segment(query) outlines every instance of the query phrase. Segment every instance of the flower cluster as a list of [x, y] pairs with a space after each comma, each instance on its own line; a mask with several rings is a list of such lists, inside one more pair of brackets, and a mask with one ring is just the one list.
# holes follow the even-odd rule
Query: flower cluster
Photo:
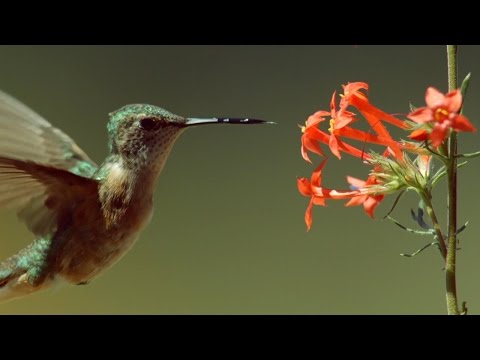
[[[368, 84], [361, 82], [355, 82], [343, 86], [343, 93], [337, 107], [337, 93], [333, 93], [330, 103], [330, 111], [319, 111], [310, 116], [302, 127], [301, 152], [303, 158], [311, 163], [308, 151], [326, 157], [320, 144], [326, 144], [333, 155], [340, 159], [343, 153], [359, 158], [372, 167], [367, 180], [361, 180], [347, 175], [347, 181], [350, 185], [350, 190], [338, 190], [322, 187], [322, 176], [326, 163], [326, 159], [315, 169], [310, 179], [304, 178], [297, 179], [297, 184], [300, 194], [311, 198], [305, 214], [306, 225], [309, 230], [312, 224], [312, 205], [326, 206], [326, 199], [348, 199], [346, 206], [363, 205], [365, 212], [373, 218], [375, 209], [387, 194], [407, 189], [421, 191], [429, 184], [431, 155], [429, 145], [435, 148], [441, 147], [451, 131], [476, 131], [468, 119], [459, 113], [462, 105], [462, 97], [459, 90], [444, 95], [432, 87], [427, 89], [426, 98], [427, 106], [414, 111], [406, 116], [413, 121], [402, 120], [374, 106], [367, 98]], [[414, 141], [396, 141], [389, 133], [386, 123], [411, 133], [407, 136]], [[363, 149], [366, 143], [375, 144], [383, 148], [382, 155], [372, 152], [366, 153]], [[351, 126], [363, 118], [367, 122], [371, 130], [367, 132]], [[348, 139], [360, 142], [362, 147], [355, 146], [347, 142]], [[329, 117], [328, 128], [325, 132], [320, 128]], [[416, 156], [416, 160], [411, 161], [410, 154]], [[352, 110], [356, 110], [363, 117], [359, 117]]]

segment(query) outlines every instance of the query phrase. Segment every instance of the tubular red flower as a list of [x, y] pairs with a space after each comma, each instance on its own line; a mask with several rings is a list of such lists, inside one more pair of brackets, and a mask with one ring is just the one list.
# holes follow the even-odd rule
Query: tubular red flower
[[[326, 163], [326, 158], [315, 170], [312, 174], [311, 181], [305, 178], [301, 178], [297, 179], [297, 186], [301, 194], [305, 196], [310, 196], [311, 198], [305, 213], [305, 220], [307, 227], [307, 231], [310, 230], [312, 223], [312, 211], [315, 199], [315, 196], [313, 191], [313, 187], [320, 187], [322, 179], [322, 170]], [[325, 201], [323, 198], [319, 198], [316, 202], [317, 205], [321, 205], [325, 206]]]
[[346, 199], [358, 195], [359, 191], [338, 191], [321, 187], [322, 177], [322, 171], [326, 163], [326, 158], [315, 170], [312, 174], [310, 181], [305, 178], [297, 178], [297, 186], [301, 194], [311, 198], [305, 213], [305, 220], [308, 231], [311, 227], [312, 223], [312, 215], [313, 205], [317, 205], [326, 206], [326, 199]]
[[[330, 106], [330, 115], [331, 117], [329, 131], [330, 132], [328, 144], [331, 151], [337, 158], [341, 159], [340, 150], [341, 150], [357, 157], [364, 157], [364, 152], [350, 145], [345, 143], [339, 138], [340, 134], [346, 133], [350, 133], [348, 125], [355, 121], [354, 114], [344, 109], [340, 109], [337, 113], [336, 106], [336, 92], [334, 92], [331, 99]], [[355, 134], [352, 138], [356, 138]]]
[[368, 185], [374, 185], [379, 184], [374, 176], [368, 176], [367, 182], [347, 175], [347, 180], [353, 189], [357, 190], [363, 194], [352, 198], [350, 201], [345, 204], [345, 206], [354, 206], [363, 205], [365, 212], [372, 218], [374, 218], [374, 210], [380, 203], [384, 198], [384, 194], [377, 195], [369, 194]]
[[429, 87], [426, 92], [425, 98], [427, 106], [417, 109], [409, 114], [408, 118], [419, 124], [433, 123], [433, 128], [427, 127], [414, 130], [409, 137], [416, 140], [425, 140], [429, 139], [434, 147], [440, 146], [449, 133], [450, 129], [459, 132], [472, 132], [477, 131], [465, 116], [458, 114], [462, 105], [462, 96], [460, 90], [455, 90], [445, 95], [433, 87]]
[[[331, 107], [331, 112], [323, 111], [319, 111], [309, 117], [306, 122], [305, 126], [301, 127], [303, 134], [301, 140], [302, 145], [301, 150], [302, 157], [307, 161], [311, 163], [307, 151], [313, 152], [325, 157], [325, 155], [319, 144], [319, 142], [329, 145], [330, 148], [333, 154], [339, 158], [341, 158], [340, 151], [344, 152], [356, 157], [368, 159], [370, 157], [361, 150], [344, 142], [334, 134], [333, 130], [328, 134], [322, 131], [317, 127], [321, 122], [325, 121], [325, 116], [329, 116], [333, 117], [330, 121], [331, 127], [338, 126], [342, 129], [346, 129], [347, 124], [354, 121], [354, 114], [347, 111], [344, 111], [337, 116], [335, 101], [335, 92], [330, 103]], [[336, 119], [340, 121], [337, 123]]]
[[368, 99], [366, 95], [359, 90], [364, 90], [368, 91], [369, 87], [370, 86], [366, 83], [362, 82], [352, 82], [354, 83], [349, 83], [346, 85], [342, 85], [344, 92], [340, 106], [341, 108], [345, 109], [348, 107], [350, 99], [354, 95], [366, 101], [368, 101]]
[[417, 129], [413, 131], [412, 132], [408, 137], [414, 140], [421, 141], [425, 141], [429, 139], [429, 133], [424, 129]]
[[[387, 137], [379, 136], [355, 129], [348, 125], [356, 121], [355, 114], [347, 110], [345, 106], [346, 102], [345, 97], [341, 100], [341, 107], [337, 112], [336, 101], [336, 92], [334, 92], [331, 99], [330, 106], [330, 113], [322, 112], [322, 115], [329, 114], [331, 118], [329, 122], [330, 124], [329, 130], [330, 135], [324, 133], [322, 142], [328, 144], [332, 153], [340, 159], [341, 157], [341, 151], [360, 158], [369, 159], [370, 157], [361, 150], [350, 145], [344, 142], [341, 138], [350, 138], [358, 141], [378, 144], [389, 147], [397, 151], [397, 156], [400, 156], [400, 145], [392, 139], [388, 132], [383, 133]], [[347, 100], [353, 96], [357, 96], [362, 99], [367, 99], [359, 90], [369, 86], [364, 83], [352, 83], [347, 89]], [[326, 141], [328, 136], [328, 142]]]
[[[368, 84], [360, 82], [356, 82], [344, 85], [344, 94], [341, 99], [339, 108], [337, 111], [336, 100], [336, 92], [333, 93], [330, 103], [330, 112], [324, 111], [319, 111], [309, 117], [305, 125], [302, 129], [303, 134], [301, 152], [303, 157], [306, 161], [311, 162], [306, 151], [314, 152], [322, 156], [326, 156], [318, 143], [320, 142], [328, 145], [331, 151], [337, 158], [341, 159], [341, 151], [356, 157], [368, 160], [371, 156], [366, 154], [361, 150], [345, 142], [342, 138], [348, 138], [363, 142], [378, 144], [391, 148], [397, 158], [401, 159], [403, 156], [402, 152], [403, 146], [393, 139], [381, 121], [389, 122], [401, 128], [405, 128], [404, 122], [386, 113], [370, 104], [367, 97], [361, 90], [368, 90]], [[355, 114], [346, 109], [351, 105], [356, 107], [365, 117], [376, 134], [371, 134], [367, 132], [355, 129], [349, 125], [357, 121]], [[319, 129], [318, 125], [324, 121], [326, 116], [330, 116], [329, 127], [329, 134]]]
[[325, 155], [320, 146], [318, 142], [319, 141], [325, 142], [328, 138], [328, 135], [325, 134], [318, 130], [317, 125], [326, 119], [323, 117], [329, 115], [329, 113], [324, 111], [319, 111], [307, 118], [306, 125], [301, 127], [303, 134], [301, 138], [301, 144], [302, 142], [301, 151], [302, 157], [307, 161], [311, 163], [311, 161], [308, 155], [307, 151], [313, 152], [325, 157]]
[[400, 145], [394, 141], [390, 134], [382, 122], [382, 120], [400, 128], [405, 130], [406, 126], [405, 123], [399, 119], [377, 108], [370, 103], [366, 95], [359, 90], [368, 90], [368, 84], [359, 82], [351, 83], [343, 86], [344, 92], [340, 105], [340, 108], [345, 111], [348, 106], [352, 106], [358, 109], [360, 112], [366, 119], [370, 126], [384, 142], [384, 145], [390, 146], [397, 158], [401, 158], [403, 156], [401, 152]]

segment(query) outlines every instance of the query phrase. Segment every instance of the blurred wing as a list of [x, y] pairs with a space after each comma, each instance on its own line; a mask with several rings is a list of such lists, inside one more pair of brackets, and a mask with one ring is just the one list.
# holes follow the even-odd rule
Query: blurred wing
[[72, 139], [61, 131], [53, 126], [39, 115], [17, 100], [0, 90], [0, 156], [27, 161], [32, 161], [62, 169], [71, 171], [79, 175], [90, 177], [98, 167], [76, 144]]
[[98, 185], [97, 181], [73, 174], [68, 171], [48, 166], [44, 166], [31, 162], [26, 162], [19, 160], [0, 157], [0, 208], [12, 208], [16, 210], [19, 217], [33, 233], [40, 236], [45, 235], [55, 230], [58, 222], [58, 215], [64, 210], [81, 200], [89, 196], [96, 196]]

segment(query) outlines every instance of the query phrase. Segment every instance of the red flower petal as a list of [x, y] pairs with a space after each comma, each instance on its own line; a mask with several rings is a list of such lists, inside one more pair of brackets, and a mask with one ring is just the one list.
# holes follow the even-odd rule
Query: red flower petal
[[307, 231], [309, 231], [311, 227], [312, 223], [312, 218], [313, 200], [314, 199], [312, 196], [312, 199], [310, 201], [305, 213], [305, 222], [307, 227]]
[[428, 140], [429, 136], [429, 133], [424, 129], [419, 129], [412, 131], [412, 132], [408, 137], [414, 140], [420, 141], [424, 141]]
[[367, 83], [361, 82], [355, 82], [353, 83], [348, 83], [347, 85], [343, 85], [344, 93], [344, 99], [345, 97], [347, 102], [348, 101], [348, 97], [352, 96], [354, 94], [358, 95], [363, 99], [367, 101], [369, 101], [368, 100], [364, 94], [359, 91], [363, 89], [367, 91], [369, 87]]
[[329, 142], [329, 146], [332, 153], [339, 159], [341, 159], [341, 157], [339, 149], [338, 141], [335, 135], [333, 133], [330, 137]]
[[318, 154], [324, 157], [326, 156], [318, 143], [318, 141], [310, 138], [309, 137], [307, 133], [306, 133], [302, 136], [301, 140], [302, 142], [301, 151], [302, 157], [307, 161], [311, 163], [311, 161], [308, 155], [307, 150]]
[[[379, 204], [383, 198], [383, 196], [373, 197], [369, 196], [364, 203], [364, 209], [367, 214], [372, 218], [374, 218], [374, 211], [375, 209]], [[381, 198], [382, 199], [377, 199], [377, 198]]]
[[323, 143], [328, 144], [329, 138], [330, 135], [326, 133], [315, 127], [311, 128], [310, 128], [304, 133], [306, 133], [308, 138], [312, 139], [317, 140]]
[[313, 199], [313, 203], [316, 205], [326, 206], [326, 203], [325, 198], [321, 197], [315, 197], [314, 195]]
[[315, 112], [313, 115], [313, 116], [320, 117], [330, 116], [330, 112], [326, 111], [323, 111], [322, 110]]
[[319, 111], [309, 116], [306, 122], [306, 126], [307, 130], [311, 127], [312, 127], [325, 120], [324, 116], [330, 116], [330, 113], [325, 111]]
[[361, 205], [362, 204], [366, 201], [367, 197], [366, 195], [363, 195], [359, 196], [353, 197], [344, 205], [348, 207]]
[[311, 179], [311, 184], [318, 187], [321, 185], [322, 179], [322, 171], [326, 163], [327, 159], [324, 159], [320, 164], [314, 171], [312, 174]]
[[444, 123], [435, 123], [434, 127], [430, 135], [430, 139], [432, 143], [432, 146], [436, 147], [440, 146], [446, 137], [449, 126], [448, 126], [447, 122], [442, 122]]
[[340, 150], [347, 153], [351, 155], [365, 160], [368, 160], [372, 157], [367, 153], [366, 153], [362, 150], [355, 148], [355, 147], [343, 142], [343, 141], [338, 138], [336, 138], [338, 145], [339, 150]]
[[462, 115], [456, 115], [453, 120], [453, 126], [451, 127], [457, 131], [471, 132], [475, 132], [476, 128], [472, 125], [466, 117]]
[[347, 176], [347, 182], [356, 189], [359, 189], [364, 187], [366, 183], [365, 181], [351, 176]]
[[303, 196], [311, 196], [312, 194], [311, 184], [307, 178], [297, 178], [297, 186], [300, 192]]
[[411, 113], [407, 115], [408, 118], [420, 124], [432, 121], [434, 119], [433, 115], [433, 111], [429, 108], [425, 107], [418, 109]]
[[306, 149], [304, 145], [302, 143], [301, 150], [301, 154], [304, 160], [305, 160], [310, 163], [312, 163], [312, 162], [309, 157], [307, 151], [306, 153]]
[[445, 98], [445, 104], [448, 111], [449, 112], [458, 113], [462, 105], [462, 96], [460, 91], [458, 90], [454, 90], [446, 95]]
[[376, 116], [372, 113], [372, 106], [366, 101], [356, 96], [352, 96], [350, 100], [350, 105], [355, 106], [365, 117], [372, 128], [377, 134], [386, 138], [392, 138], [388, 132], [384, 126], [381, 122], [381, 119]]
[[360, 130], [349, 127], [344, 127], [336, 131], [336, 135], [339, 136], [351, 138], [365, 143], [365, 142], [383, 145], [393, 147], [399, 147], [400, 145], [395, 141], [391, 139], [386, 139]]
[[[367, 119], [374, 130], [377, 129], [377, 133], [382, 136], [386, 137], [385, 133], [388, 134], [387, 130], [379, 120], [383, 120], [389, 123], [402, 129], [406, 128], [404, 122], [385, 112], [374, 106], [368, 102], [359, 98], [356, 96], [352, 96], [351, 99], [350, 104], [358, 108], [361, 113], [366, 117], [367, 113], [371, 119]], [[380, 126], [376, 124], [382, 124]]]
[[[382, 138], [390, 142], [389, 146], [391, 147], [392, 151], [394, 151], [396, 158], [402, 158], [403, 156], [400, 147], [393, 139], [386, 128], [380, 120], [385, 117], [381, 114], [387, 114], [381, 111], [370, 104], [365, 102], [360, 101], [355, 97], [351, 97], [354, 102], [350, 103], [359, 109], [359, 110], [364, 116], [374, 131]], [[404, 126], [402, 122], [402, 129]]]
[[332, 96], [330, 104], [331, 114], [333, 115], [335, 113], [336, 109], [336, 104], [335, 100], [336, 92], [335, 90]]
[[445, 95], [433, 87], [432, 87], [427, 88], [427, 89], [425, 97], [427, 106], [430, 108], [434, 108], [439, 107], [443, 105], [445, 100]]
[[355, 116], [356, 115], [348, 111], [341, 109], [336, 115], [335, 124], [334, 129], [338, 130], [350, 124], [355, 121], [356, 121]]

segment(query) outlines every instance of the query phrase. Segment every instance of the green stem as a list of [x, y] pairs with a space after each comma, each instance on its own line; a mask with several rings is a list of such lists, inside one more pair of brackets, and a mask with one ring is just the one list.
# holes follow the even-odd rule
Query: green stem
[[[452, 131], [449, 139], [448, 150], [448, 155], [449, 159], [447, 167], [448, 183], [448, 237], [446, 263], [446, 296], [448, 315], [456, 315], [460, 314], [457, 297], [456, 286], [456, 244], [457, 214], [457, 168], [456, 164], [457, 142], [457, 135], [455, 131]], [[447, 45], [448, 69], [448, 86], [450, 92], [457, 88], [457, 45]]]
[[421, 196], [425, 204], [427, 212], [432, 222], [438, 242], [439, 248], [441, 254], [445, 261], [447, 254], [447, 250], [445, 240], [437, 217], [432, 205], [431, 198], [431, 193], [422, 193]]
[[448, 88], [449, 92], [457, 89], [457, 45], [447, 45], [448, 67]]

